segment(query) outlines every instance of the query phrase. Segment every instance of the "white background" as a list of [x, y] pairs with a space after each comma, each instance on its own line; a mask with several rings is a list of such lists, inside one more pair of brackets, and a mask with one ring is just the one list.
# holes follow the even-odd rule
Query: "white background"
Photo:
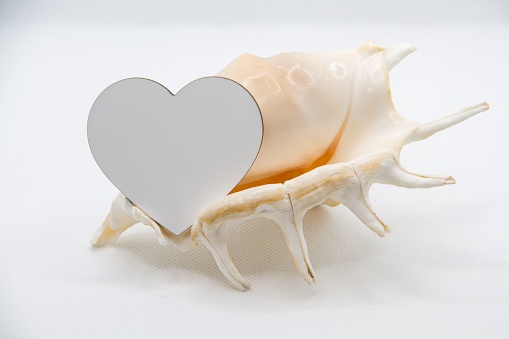
[[[386, 337], [509, 338], [509, 234], [507, 220], [507, 159], [509, 115], [508, 69], [509, 51], [509, 6], [506, 1], [397, 2], [310, 2], [303, 4], [270, 1], [162, 2], [88, 1], [83, 3], [56, 1], [0, 2], [0, 252], [0, 338], [322, 337]], [[195, 78], [214, 74], [242, 51], [267, 56], [283, 51], [350, 50], [370, 38], [383, 46], [412, 41], [419, 49], [390, 72], [394, 102], [403, 116], [421, 123], [455, 111], [459, 107], [487, 100], [492, 109], [421, 143], [408, 145], [401, 158], [409, 170], [450, 174], [457, 178], [457, 185], [428, 190], [412, 190], [374, 186], [371, 199], [379, 215], [394, 229], [392, 235], [379, 239], [343, 207], [313, 209], [305, 218], [305, 232], [318, 283], [310, 288], [295, 270], [277, 225], [261, 220], [236, 225], [231, 229], [230, 246], [234, 263], [254, 287], [248, 292], [238, 292], [219, 272], [210, 254], [203, 248], [187, 253], [159, 245], [151, 230], [138, 225], [124, 234], [114, 246], [94, 249], [87, 242], [103, 219], [116, 192], [94, 162], [86, 141], [86, 118], [95, 97], [109, 84], [125, 77], [142, 76], [158, 80], [174, 92]]]

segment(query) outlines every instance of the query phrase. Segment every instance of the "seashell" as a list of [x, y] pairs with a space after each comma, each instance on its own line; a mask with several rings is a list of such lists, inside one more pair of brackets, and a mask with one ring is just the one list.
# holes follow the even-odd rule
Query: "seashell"
[[115, 242], [122, 232], [139, 222], [153, 227], [161, 244], [170, 243], [185, 251], [202, 244], [210, 250], [224, 276], [242, 291], [251, 287], [235, 267], [228, 253], [225, 224], [231, 221], [262, 217], [275, 221], [281, 228], [296, 267], [303, 278], [311, 285], [317, 280], [309, 258], [301, 220], [309, 209], [319, 205], [336, 206], [343, 203], [367, 226], [379, 236], [384, 236], [390, 228], [377, 216], [369, 200], [369, 188], [376, 183], [412, 188], [428, 188], [456, 183], [452, 176], [427, 176], [408, 172], [400, 165], [399, 154], [404, 145], [424, 139], [490, 108], [485, 102], [467, 107], [454, 114], [432, 122], [420, 124], [407, 120], [397, 112], [392, 101], [389, 80], [389, 71], [404, 58], [416, 50], [411, 44], [405, 44], [390, 48], [383, 48], [370, 41], [354, 50], [341, 52], [283, 53], [267, 58], [246, 54], [240, 56], [217, 74], [233, 80], [247, 88], [256, 100], [262, 113], [264, 126], [264, 137], [257, 159], [242, 181], [233, 189], [232, 193], [205, 206], [190, 229], [177, 236], [163, 228], [121, 194], [113, 201], [110, 212], [91, 240], [92, 245], [99, 246]]

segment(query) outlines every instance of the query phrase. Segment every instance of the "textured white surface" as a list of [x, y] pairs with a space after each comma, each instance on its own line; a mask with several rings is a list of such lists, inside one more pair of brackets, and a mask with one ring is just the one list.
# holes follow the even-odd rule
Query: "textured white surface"
[[[254, 26], [190, 27], [170, 26], [132, 27], [61, 25], [30, 26], [13, 24], [0, 26], [0, 203], [2, 210], [0, 245], [0, 338], [181, 337], [502, 337], [509, 337], [509, 255], [507, 217], [507, 160], [509, 103], [507, 93], [508, 25], [446, 26], [374, 25], [352, 26]], [[277, 225], [262, 220], [239, 224], [232, 229], [230, 243], [233, 261], [254, 286], [248, 293], [238, 292], [222, 277], [211, 256], [203, 247], [187, 254], [158, 244], [153, 231], [140, 225], [126, 232], [114, 246], [94, 250], [87, 242], [104, 217], [116, 192], [94, 162], [86, 142], [86, 118], [94, 99], [106, 85], [128, 76], [142, 76], [157, 79], [174, 91], [197, 77], [213, 74], [235, 56], [246, 51], [264, 56], [287, 50], [349, 49], [370, 38], [387, 47], [405, 41], [414, 43], [419, 50], [390, 72], [395, 105], [405, 117], [422, 122], [447, 114], [465, 105], [487, 100], [493, 109], [419, 144], [407, 146], [401, 160], [411, 171], [449, 173], [457, 179], [457, 185], [428, 190], [412, 190], [374, 186], [371, 200], [383, 219], [392, 227], [392, 235], [379, 239], [342, 207], [313, 209], [304, 220], [310, 255], [319, 283], [310, 288], [295, 270]]]

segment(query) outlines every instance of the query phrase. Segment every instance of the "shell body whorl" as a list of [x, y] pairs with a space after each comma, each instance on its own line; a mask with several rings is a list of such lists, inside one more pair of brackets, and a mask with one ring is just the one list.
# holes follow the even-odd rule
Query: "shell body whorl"
[[[281, 183], [327, 163], [335, 163], [349, 160], [368, 151], [373, 151], [372, 145], [381, 143], [390, 148], [394, 146], [394, 140], [385, 140], [387, 133], [405, 134], [403, 126], [408, 127], [412, 124], [400, 116], [395, 110], [391, 100], [388, 73], [394, 54], [392, 49], [383, 49], [370, 41], [353, 50], [340, 52], [284, 53], [265, 58], [243, 53], [217, 74], [232, 79], [247, 88], [256, 100], [262, 113], [264, 128], [263, 141], [257, 159], [245, 177], [233, 191], [237, 191], [262, 184]], [[402, 58], [413, 51], [412, 45], [403, 45], [396, 56]]]

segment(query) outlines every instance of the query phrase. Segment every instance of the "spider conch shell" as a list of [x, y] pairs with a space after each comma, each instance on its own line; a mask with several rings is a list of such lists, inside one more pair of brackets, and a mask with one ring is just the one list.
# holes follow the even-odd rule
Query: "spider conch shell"
[[410, 173], [402, 168], [399, 159], [400, 151], [405, 144], [421, 140], [488, 109], [489, 105], [485, 102], [467, 107], [447, 117], [424, 124], [420, 124], [407, 120], [396, 111], [392, 102], [388, 72], [416, 48], [407, 44], [385, 49], [372, 42], [367, 42], [355, 50], [339, 52], [285, 53], [266, 58], [243, 54], [217, 74], [243, 84], [255, 98], [262, 113], [264, 128], [263, 140], [258, 156], [250, 170], [230, 195], [212, 202], [203, 208], [192, 227], [179, 236], [173, 235], [158, 224], [120, 193], [114, 201], [110, 213], [91, 241], [96, 246], [114, 242], [124, 230], [139, 222], [155, 228], [161, 244], [171, 243], [184, 250], [191, 249], [202, 243], [211, 251], [221, 271], [238, 289], [247, 290], [251, 285], [242, 276], [232, 262], [227, 249], [225, 224], [230, 221], [261, 217], [273, 220], [280, 226], [296, 267], [308, 284], [314, 284], [316, 275], [310, 263], [301, 222], [307, 210], [319, 205], [337, 206], [341, 203], [350, 209], [363, 223], [381, 237], [390, 230], [374, 211], [369, 200], [369, 190], [372, 184], [379, 183], [411, 188], [426, 188], [452, 184], [456, 181], [450, 176], [428, 176]]

